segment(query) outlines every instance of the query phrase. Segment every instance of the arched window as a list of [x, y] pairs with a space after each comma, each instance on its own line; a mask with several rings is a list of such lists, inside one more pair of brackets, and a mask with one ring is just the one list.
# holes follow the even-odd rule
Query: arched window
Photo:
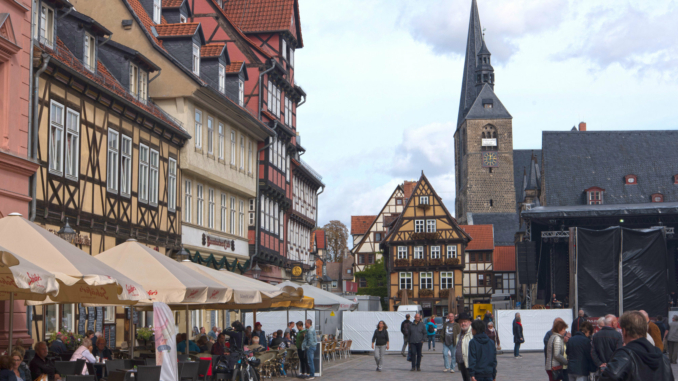
[[498, 136], [497, 131], [495, 126], [488, 124], [482, 128], [481, 141], [481, 151], [498, 151]]

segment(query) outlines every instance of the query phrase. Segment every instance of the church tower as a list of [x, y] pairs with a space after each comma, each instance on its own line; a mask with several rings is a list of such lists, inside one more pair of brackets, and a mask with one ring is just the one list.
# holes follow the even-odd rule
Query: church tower
[[512, 129], [512, 117], [494, 92], [495, 79], [494, 70], [491, 63], [491, 54], [484, 40], [476, 0], [472, 1], [457, 126], [454, 137], [455, 141], [456, 218], [462, 224], [471, 223], [469, 214], [516, 213], [516, 205], [514, 177]]

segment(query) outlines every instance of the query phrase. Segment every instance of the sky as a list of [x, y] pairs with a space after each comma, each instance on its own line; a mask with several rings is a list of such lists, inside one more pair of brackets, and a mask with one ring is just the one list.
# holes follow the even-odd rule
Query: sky
[[[301, 158], [323, 176], [326, 188], [319, 198], [319, 226], [338, 219], [350, 228], [350, 215], [377, 215], [398, 183], [418, 179], [423, 170], [450, 211], [454, 212], [454, 159], [453, 139], [458, 110], [471, 0], [299, 0], [304, 47], [295, 53], [295, 79], [308, 95], [308, 101], [297, 110], [297, 126], [302, 144], [308, 151]], [[495, 92], [513, 117], [514, 149], [541, 149], [541, 131], [567, 130], [584, 120], [589, 130], [625, 130], [676, 129], [675, 102], [678, 74], [678, 1], [530, 0], [478, 0], [480, 18], [495, 71]]]

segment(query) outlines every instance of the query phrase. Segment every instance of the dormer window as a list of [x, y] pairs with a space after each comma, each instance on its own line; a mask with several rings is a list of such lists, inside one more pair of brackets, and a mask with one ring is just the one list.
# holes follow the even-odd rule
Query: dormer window
[[625, 178], [625, 184], [628, 185], [636, 185], [638, 180], [636, 175], [626, 175]]
[[193, 66], [192, 70], [194, 74], [198, 75], [200, 74], [199, 70], [200, 64], [200, 47], [196, 44], [194, 42], [193, 47]]
[[187, 23], [187, 20], [186, 15], [185, 17], [182, 13], [180, 16], [180, 23]]
[[129, 84], [129, 90], [131, 94], [141, 101], [145, 103], [148, 96], [147, 92], [148, 86], [148, 76], [146, 72], [140, 69], [135, 65], [130, 63]]
[[603, 204], [603, 199], [604, 189], [597, 187], [593, 187], [586, 190], [587, 200], [587, 204], [590, 205], [598, 205]]
[[94, 73], [96, 66], [96, 44], [95, 40], [93, 36], [85, 32], [84, 45], [84, 54], [83, 61], [85, 68]]
[[674, 184], [678, 184], [678, 175], [674, 175]]
[[161, 23], [161, 13], [162, 9], [161, 0], [153, 0], [153, 21], [156, 25]]
[[663, 194], [660, 193], [656, 193], [651, 195], [651, 202], [656, 203], [662, 202], [664, 201], [664, 197]]
[[[43, 3], [41, 4], [40, 13], [39, 28], [36, 32], [37, 38], [38, 36], [40, 42], [50, 47], [54, 47], [54, 37], [55, 13], [53, 9]], [[36, 29], [38, 26], [37, 19], [36, 21]]]
[[221, 93], [225, 93], [225, 67], [223, 64], [219, 64], [219, 74], [218, 72], [219, 78], [219, 90]]
[[420, 196], [419, 199], [419, 204], [422, 205], [429, 205], [429, 197], [427, 196]]
[[239, 104], [242, 108], [244, 105], [244, 82], [241, 78], [239, 81]]

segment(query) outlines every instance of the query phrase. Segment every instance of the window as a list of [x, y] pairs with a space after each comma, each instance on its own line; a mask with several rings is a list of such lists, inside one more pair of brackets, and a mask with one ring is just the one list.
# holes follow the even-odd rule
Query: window
[[208, 228], [213, 229], [214, 227], [214, 217], [215, 209], [214, 190], [212, 189], [208, 189]]
[[[120, 179], [121, 195], [128, 197], [132, 196], [131, 195], [132, 175], [132, 138], [124, 135], [123, 134], [121, 142], [121, 170]], [[176, 180], [176, 160], [175, 162], [175, 182]]]
[[219, 90], [221, 93], [225, 93], [225, 67], [223, 64], [219, 64], [219, 73], [218, 71], [219, 79]]
[[433, 273], [431, 272], [421, 272], [420, 275], [420, 288], [423, 289], [432, 289], [433, 287]]
[[376, 233], [375, 234], [375, 241], [377, 242], [381, 242], [382, 238], [382, 233], [378, 232]]
[[230, 213], [231, 211], [230, 220], [230, 232], [231, 234], [235, 234], [236, 219], [236, 201], [235, 197], [231, 197], [230, 200]]
[[284, 96], [285, 108], [285, 124], [290, 127], [292, 127], [292, 102], [289, 98], [285, 97]]
[[238, 231], [240, 236], [244, 236], [245, 232], [244, 231], [244, 201], [240, 200], [239, 203], [239, 218], [238, 223], [239, 227]]
[[136, 97], [138, 92], [139, 72], [139, 68], [135, 65], [130, 63], [130, 71], [129, 76], [130, 74], [129, 83], [129, 89], [130, 93], [134, 95]]
[[270, 80], [268, 82], [268, 99], [267, 106], [268, 104], [268, 109], [274, 116], [280, 117], [281, 90]]
[[61, 175], [63, 172], [63, 155], [64, 119], [64, 106], [56, 102], [52, 101], [50, 111], [50, 150], [49, 154], [50, 162], [49, 167], [51, 172]]
[[202, 148], [202, 113], [201, 111], [196, 109], [195, 112], [195, 137], [194, 135], [195, 143], [195, 147], [198, 148]]
[[426, 220], [426, 232], [428, 233], [432, 233], [436, 232], [436, 220]]
[[287, 155], [286, 160], [286, 181], [289, 182], [290, 180], [290, 157], [291, 156]]
[[478, 274], [478, 283], [477, 281], [478, 286], [484, 286], [485, 279], [484, 274]]
[[295, 50], [291, 47], [290, 48], [290, 58], [289, 62], [291, 66], [294, 66], [294, 54]]
[[424, 247], [422, 246], [415, 246], [414, 249], [414, 259], [423, 259], [424, 257]]
[[241, 107], [244, 106], [244, 91], [245, 93], [244, 86], [244, 82], [241, 78], [239, 81], [239, 95], [238, 100], [239, 98], [239, 104]]
[[50, 47], [54, 47], [55, 19], [54, 21], [55, 15], [54, 10], [43, 3], [42, 4], [41, 8], [40, 23], [40, 29], [39, 33], [40, 42], [45, 44]]
[[369, 254], [367, 255], [368, 259], [368, 264], [374, 264], [375, 260], [375, 255], [373, 254]]
[[83, 62], [86, 69], [93, 72], [95, 71], [96, 63], [96, 57], [95, 52], [96, 46], [96, 42], [93, 36], [85, 32], [84, 45], [84, 53]]
[[408, 250], [407, 246], [398, 246], [397, 249], [397, 259], [408, 259]]
[[220, 122], [218, 126], [219, 142], [219, 159], [224, 159], [225, 138], [224, 135], [224, 125]]
[[187, 17], [185, 15], [181, 14], [180, 15], [180, 23], [187, 23]]
[[138, 196], [139, 202], [148, 202], [148, 186], [149, 164], [149, 149], [146, 145], [140, 144], [139, 147], [139, 168], [138, 191]]
[[[487, 124], [489, 125], [484, 126], [481, 133], [481, 151], [498, 151], [498, 139], [497, 130], [495, 126]], [[483, 108], [492, 109], [493, 105], [490, 101], [484, 100]]]
[[278, 204], [274, 201], [273, 206], [273, 207], [271, 211], [272, 224], [272, 228], [271, 229], [274, 234], [279, 234], [278, 213]]
[[200, 65], [200, 48], [197, 44], [193, 44], [193, 70], [192, 70], [194, 74], [199, 75], [200, 73], [199, 69]]
[[338, 282], [336, 281], [332, 281], [332, 288], [338, 288]]
[[249, 141], [248, 144], [248, 174], [250, 174], [251, 176], [253, 169], [253, 145], [252, 141]]
[[213, 128], [213, 121], [212, 117], [208, 117], [207, 127], [208, 131], [208, 139], [207, 143], [208, 147], [208, 154], [213, 154], [213, 137], [214, 133]]
[[359, 288], [363, 288], [367, 287], [367, 282], [365, 278], [359, 278], [358, 282], [359, 284]]
[[227, 196], [224, 192], [221, 195], [221, 211], [220, 218], [221, 216], [220, 223], [221, 231], [226, 233], [227, 218], [228, 214], [227, 213], [228, 210], [227, 205]]
[[254, 199], [250, 199], [249, 202], [249, 226], [254, 226], [255, 224], [255, 210], [256, 206], [255, 204], [256, 200]]
[[236, 132], [232, 130], [231, 133], [231, 157], [230, 164], [234, 166], [235, 166], [236, 160]]
[[447, 245], [446, 250], [447, 248], [447, 252], [446, 256], [448, 259], [451, 258], [457, 258], [457, 246], [455, 245]]
[[664, 199], [663, 194], [657, 193], [653, 194], [652, 193], [651, 198], [652, 202], [663, 202]]
[[399, 198], [400, 199], [396, 199], [396, 205], [401, 205], [403, 204], [403, 200]]
[[454, 287], [454, 272], [440, 272], [440, 289], [450, 289]]
[[423, 233], [424, 231], [424, 220], [415, 220], [415, 233]]
[[287, 60], [287, 47], [286, 40], [282, 39], [281, 40], [281, 46], [282, 44], [281, 53], [282, 57], [286, 60]]
[[625, 184], [628, 185], [636, 185], [637, 183], [637, 176], [633, 175], [626, 175], [625, 178]]
[[430, 259], [440, 259], [441, 253], [441, 247], [439, 246], [431, 246], [430, 249]]
[[186, 180], [185, 183], [185, 201], [184, 210], [185, 218], [185, 222], [190, 223], [191, 223], [192, 218], [191, 214], [192, 208], [192, 185], [190, 180]]
[[242, 135], [240, 138], [240, 170], [243, 170], [244, 172], [245, 160], [245, 147], [244, 138]]
[[400, 272], [399, 275], [399, 288], [402, 289], [412, 289], [412, 273], [410, 272]]
[[161, 23], [161, 8], [162, 10], [161, 4], [161, 0], [153, 0], [153, 21], [156, 25]]
[[151, 149], [150, 156], [150, 162], [149, 185], [149, 201], [151, 205], [156, 206], [158, 205], [158, 194], [159, 172], [159, 154], [157, 150]]
[[107, 190], [114, 193], [118, 193], [118, 168], [119, 162], [118, 139], [119, 135], [117, 131], [109, 129], [108, 132], [108, 153], [107, 160], [108, 158], [107, 167]]
[[280, 240], [283, 241], [284, 239], [284, 213], [281, 208], [280, 212], [279, 213], [280, 234], [279, 235]]
[[67, 178], [78, 181], [78, 174], [79, 170], [78, 166], [79, 162], [79, 136], [80, 114], [70, 109], [67, 109], [66, 123], [65, 160], [66, 172], [65, 174]]
[[419, 199], [419, 204], [422, 205], [429, 205], [429, 197], [427, 196], [420, 196]]
[[177, 190], [176, 186], [177, 182], [176, 175], [177, 177], [177, 164], [176, 160], [170, 157], [168, 166], [168, 184], [167, 182], [168, 190], [168, 209], [172, 212], [176, 210], [176, 196]]
[[594, 187], [587, 190], [587, 200], [589, 205], [592, 205], [603, 204], [603, 195], [604, 189]]
[[201, 226], [203, 225], [204, 202], [203, 188], [202, 184], [197, 184], [197, 224]]

